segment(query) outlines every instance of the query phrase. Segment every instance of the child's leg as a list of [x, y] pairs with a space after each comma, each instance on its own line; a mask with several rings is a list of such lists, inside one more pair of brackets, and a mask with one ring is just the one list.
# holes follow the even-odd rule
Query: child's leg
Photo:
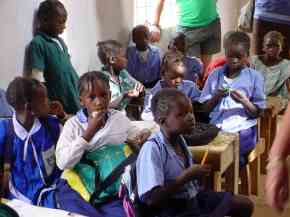
[[250, 152], [255, 148], [257, 141], [257, 126], [254, 126], [247, 129], [242, 130], [239, 132], [240, 142], [240, 168], [246, 165], [247, 163], [247, 157]]
[[231, 204], [231, 208], [228, 214], [226, 215], [233, 217], [251, 217], [254, 209], [254, 205], [252, 201], [247, 197], [246, 196], [234, 195], [232, 198]]

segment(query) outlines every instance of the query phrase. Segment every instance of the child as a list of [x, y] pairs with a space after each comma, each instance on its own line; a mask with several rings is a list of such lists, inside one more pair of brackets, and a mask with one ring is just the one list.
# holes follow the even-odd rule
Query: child
[[279, 32], [275, 31], [271, 31], [266, 34], [264, 38], [263, 47], [264, 55], [258, 56], [253, 56], [251, 59], [251, 63], [253, 68], [262, 73], [265, 79], [265, 94], [268, 96], [281, 96], [288, 101], [289, 95], [287, 87], [289, 83], [290, 73], [290, 61], [286, 59], [282, 59], [280, 55], [281, 53], [284, 42], [284, 36]]
[[0, 88], [0, 117], [8, 117], [12, 115], [12, 111], [11, 107], [8, 103], [6, 97], [6, 95], [4, 90]]
[[67, 18], [67, 14], [66, 10], [61, 2], [57, 0], [46, 0], [41, 3], [38, 10], [37, 15], [39, 22], [39, 27], [35, 36], [29, 46], [29, 53], [31, 72], [31, 77], [45, 83], [50, 100], [56, 100], [61, 102], [66, 113], [71, 114], [75, 114], [79, 109], [79, 97], [77, 93], [77, 86], [78, 76], [71, 63], [67, 47], [64, 42], [59, 36], [64, 31]]
[[[226, 132], [240, 133], [240, 167], [246, 164], [247, 155], [255, 147], [257, 139], [257, 117], [259, 116], [261, 109], [265, 109], [264, 81], [261, 74], [254, 70], [245, 66], [247, 62], [250, 46], [250, 40], [246, 33], [238, 32], [242, 37], [240, 38], [246, 38], [249, 40], [231, 40], [224, 45], [227, 64], [225, 66], [218, 68], [213, 72], [209, 76], [200, 97], [200, 102], [205, 104], [205, 109], [210, 112], [211, 122]], [[232, 32], [231, 34], [238, 36], [235, 32]]]
[[128, 47], [127, 52], [128, 65], [127, 66], [128, 72], [136, 79], [140, 82], [147, 88], [152, 88], [157, 82], [160, 78], [160, 71], [161, 57], [160, 50], [156, 47], [149, 44], [149, 39], [150, 35], [149, 30], [145, 25], [137, 25], [132, 31], [132, 39], [135, 44], [135, 46]]
[[93, 207], [84, 201], [79, 194], [73, 191], [64, 180], [60, 179], [61, 172], [57, 167], [55, 163], [55, 145], [58, 139], [60, 132], [60, 124], [56, 118], [47, 115], [49, 111], [49, 107], [46, 89], [38, 80], [17, 77], [11, 82], [7, 90], [7, 99], [9, 103], [14, 109], [13, 119], [0, 120], [0, 145], [1, 167], [3, 162], [10, 165], [10, 172], [8, 199], [16, 198], [30, 204], [52, 208], [57, 208], [82, 214], [88, 216], [99, 216]]
[[[74, 116], [66, 122], [57, 144], [56, 155], [57, 166], [62, 169], [68, 169], [75, 168], [77, 172], [81, 177], [83, 181], [86, 180], [85, 174], [82, 172], [89, 167], [83, 167], [85, 161], [91, 160], [94, 162], [98, 161], [96, 168], [99, 172], [102, 180], [111, 172], [106, 168], [102, 168], [103, 164], [117, 165], [122, 161], [124, 144], [129, 134], [129, 130], [134, 130], [128, 118], [121, 112], [109, 109], [110, 98], [111, 96], [108, 77], [101, 72], [93, 71], [80, 76], [79, 87], [80, 101], [83, 108]], [[109, 189], [105, 191], [110, 200], [103, 199], [104, 205], [99, 207], [99, 211], [101, 212], [103, 217], [108, 216], [121, 217], [125, 216], [121, 201], [116, 196], [119, 186], [113, 185], [114, 189]], [[95, 184], [96, 176], [93, 181], [85, 187], [92, 193], [96, 190], [90, 187]], [[105, 152], [105, 150], [110, 151], [111, 148], [112, 152]], [[95, 174], [95, 168], [92, 173]]]
[[113, 40], [106, 40], [108, 41], [98, 42], [98, 55], [101, 62], [104, 66], [102, 71], [109, 76], [110, 84], [111, 96], [111, 100], [110, 107], [119, 110], [124, 110], [127, 106], [130, 100], [130, 99], [134, 98], [139, 97], [144, 90], [144, 86], [139, 82], [132, 77], [125, 68], [126, 68], [127, 60], [124, 54], [124, 50], [122, 45], [118, 42]]
[[186, 70], [185, 66], [183, 62], [183, 57], [184, 57], [182, 53], [178, 51], [168, 51], [164, 56], [162, 63], [162, 67], [161, 72], [162, 78], [150, 91], [145, 98], [144, 105], [144, 109], [141, 116], [143, 120], [153, 120], [153, 117], [151, 109], [151, 100], [156, 93], [163, 88], [167, 87], [176, 88], [184, 93], [188, 97], [189, 97], [192, 102], [196, 102], [199, 100], [200, 92], [196, 85], [192, 81], [184, 80], [184, 75]]
[[184, 59], [183, 59], [186, 70], [185, 74], [184, 79], [192, 81], [196, 83], [200, 82], [202, 80], [203, 66], [202, 62], [197, 58], [192, 57], [188, 56], [185, 55], [186, 46], [185, 41], [185, 36], [183, 33], [179, 32], [174, 35], [174, 36], [171, 40], [168, 47], [169, 50], [175, 50], [180, 51], [183, 55], [184, 53]]
[[153, 135], [142, 147], [136, 163], [138, 194], [141, 201], [147, 209], [155, 214], [151, 216], [166, 217], [173, 217], [182, 216], [195, 217], [208, 216], [222, 217], [227, 216], [240, 217], [250, 217], [253, 210], [253, 205], [251, 201], [245, 197], [237, 196], [224, 192], [213, 192], [199, 191], [195, 178], [205, 176], [209, 173], [209, 166], [194, 165], [191, 154], [188, 149], [185, 141], [183, 135], [191, 131], [194, 124], [195, 120], [191, 103], [185, 95], [178, 90], [165, 88], [158, 92], [152, 99], [152, 110], [155, 120], [160, 127], [160, 131]]

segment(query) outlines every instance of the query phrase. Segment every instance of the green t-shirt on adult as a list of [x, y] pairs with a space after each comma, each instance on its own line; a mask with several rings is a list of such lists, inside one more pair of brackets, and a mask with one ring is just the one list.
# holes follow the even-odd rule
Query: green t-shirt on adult
[[67, 48], [63, 40], [59, 37], [53, 38], [41, 32], [38, 32], [33, 39], [30, 44], [29, 49], [29, 53], [30, 65], [31, 69], [37, 69], [43, 71], [44, 75], [45, 82], [48, 92], [48, 97], [52, 100], [59, 100], [62, 104], [66, 113], [74, 114], [80, 109], [78, 92], [77, 85], [79, 78], [71, 63]]
[[200, 27], [205, 26], [209, 24], [218, 18], [218, 16], [216, 4], [216, 0], [176, 0], [177, 10], [178, 21], [178, 25], [184, 27]]

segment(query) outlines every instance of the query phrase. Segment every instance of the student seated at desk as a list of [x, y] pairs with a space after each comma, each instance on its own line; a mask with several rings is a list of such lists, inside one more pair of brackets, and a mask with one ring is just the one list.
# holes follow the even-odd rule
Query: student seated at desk
[[199, 101], [205, 105], [205, 109], [209, 111], [211, 120], [210, 123], [214, 124], [222, 130], [228, 132], [239, 133], [240, 137], [240, 167], [246, 164], [246, 160], [248, 155], [255, 146], [257, 141], [257, 118], [259, 115], [261, 110], [265, 108], [266, 104], [264, 90], [264, 79], [260, 73], [250, 68], [245, 67], [250, 49], [250, 40], [246, 33], [238, 32], [232, 32], [233, 35], [240, 35], [244, 38], [248, 38], [247, 42], [236, 37], [236, 40], [232, 40], [225, 45], [225, 51], [227, 64], [225, 66], [218, 68], [212, 73], [209, 76], [200, 97]]
[[100, 216], [93, 207], [82, 199], [78, 193], [71, 189], [64, 180], [60, 178], [61, 172], [57, 167], [55, 163], [55, 146], [61, 130], [59, 121], [54, 117], [48, 115], [49, 107], [46, 88], [37, 80], [17, 77], [9, 85], [7, 91], [7, 99], [9, 103], [14, 109], [14, 113], [12, 119], [0, 120], [0, 165], [7, 169], [8, 164], [10, 167], [9, 171], [10, 175], [7, 185], [1, 187], [8, 191], [6, 196], [10, 199], [18, 199], [30, 204], [52, 208], [62, 209], [67, 211], [81, 214], [87, 216]]
[[8, 103], [6, 98], [6, 94], [4, 90], [0, 88], [0, 118], [3, 117], [8, 117], [12, 116], [12, 109], [10, 105]]
[[248, 198], [240, 196], [233, 195], [227, 192], [216, 192], [200, 191], [198, 185], [195, 180], [197, 177], [204, 176], [209, 173], [209, 166], [195, 165], [193, 162], [192, 156], [188, 149], [183, 135], [191, 131], [195, 121], [193, 113], [193, 109], [189, 99], [181, 92], [172, 88], [166, 88], [158, 92], [152, 99], [152, 110], [154, 119], [160, 127], [160, 131], [149, 138], [142, 147], [137, 159], [136, 168], [137, 176], [138, 196], [147, 211], [152, 212], [150, 216], [167, 217], [176, 217], [180, 216], [193, 217], [222, 217], [226, 216], [239, 217], [251, 217], [253, 209], [253, 204]]
[[161, 54], [160, 49], [154, 46], [149, 44], [149, 39], [150, 35], [148, 27], [144, 25], [137, 25], [132, 31], [132, 39], [136, 46], [129, 46], [127, 50], [127, 57], [128, 61], [127, 68], [128, 72], [137, 80], [143, 84], [147, 88], [152, 88], [160, 79]]

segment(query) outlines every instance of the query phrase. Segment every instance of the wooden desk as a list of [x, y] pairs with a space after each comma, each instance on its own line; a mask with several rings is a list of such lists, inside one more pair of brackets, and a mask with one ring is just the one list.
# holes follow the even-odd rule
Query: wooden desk
[[221, 191], [221, 175], [225, 172], [226, 184], [226, 190], [232, 192], [236, 194], [238, 193], [239, 167], [239, 138], [238, 134], [226, 133], [220, 132], [216, 138], [211, 142], [207, 145], [201, 146], [193, 146], [189, 147], [193, 155], [194, 161], [198, 163], [202, 161], [201, 160], [205, 152], [208, 150], [209, 152], [207, 159], [205, 163], [211, 165], [214, 172], [214, 191]]

